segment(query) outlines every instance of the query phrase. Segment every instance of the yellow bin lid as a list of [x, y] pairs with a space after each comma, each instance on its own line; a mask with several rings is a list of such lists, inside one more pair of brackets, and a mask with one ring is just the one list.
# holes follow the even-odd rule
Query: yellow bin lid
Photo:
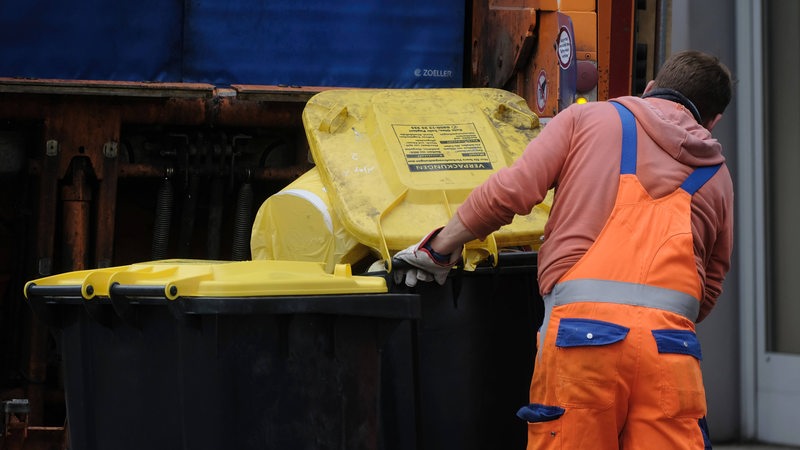
[[74, 271], [29, 281], [24, 288], [26, 297], [37, 293], [41, 295], [68, 293], [80, 296], [87, 300], [97, 297], [109, 297], [113, 289], [147, 294], [173, 300], [179, 297], [254, 297], [372, 293], [384, 293], [388, 291], [385, 280], [381, 277], [353, 276], [349, 264], [338, 264], [331, 273], [326, 272], [322, 263], [302, 261], [283, 261], [267, 260], [234, 262], [230, 261], [192, 260], [174, 259], [91, 270]]
[[[540, 130], [538, 117], [530, 110], [523, 98], [505, 90], [486, 88], [470, 89], [347, 89], [323, 91], [311, 98], [304, 109], [303, 120], [313, 158], [327, 187], [335, 211], [346, 229], [362, 243], [379, 251], [388, 262], [392, 253], [415, 243], [427, 232], [445, 224], [471, 191], [495, 172], [512, 164]], [[520, 216], [482, 243], [471, 243], [472, 247], [484, 248], [496, 257], [498, 247], [528, 246], [538, 249], [549, 211], [552, 194], [526, 216]]]

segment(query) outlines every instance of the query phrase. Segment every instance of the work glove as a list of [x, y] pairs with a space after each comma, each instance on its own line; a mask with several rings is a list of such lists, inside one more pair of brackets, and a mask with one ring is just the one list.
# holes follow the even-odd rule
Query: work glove
[[418, 281], [423, 281], [427, 282], [435, 280], [440, 285], [444, 284], [451, 269], [458, 260], [451, 262], [451, 255], [441, 255], [433, 251], [429, 243], [443, 228], [438, 228], [430, 233], [418, 243], [396, 253], [393, 258], [393, 275], [395, 283], [399, 284], [403, 282], [409, 287], [415, 287]]

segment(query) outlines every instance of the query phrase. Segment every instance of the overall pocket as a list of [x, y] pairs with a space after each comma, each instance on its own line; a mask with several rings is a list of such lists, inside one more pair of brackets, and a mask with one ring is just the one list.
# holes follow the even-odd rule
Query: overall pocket
[[556, 395], [561, 406], [580, 408], [607, 409], [613, 405], [615, 398], [615, 386], [618, 373], [618, 364], [621, 358], [622, 342], [629, 332], [628, 328], [609, 322], [587, 319], [563, 318], [560, 322], [556, 340], [557, 354], [556, 360], [558, 379]]
[[557, 450], [561, 448], [562, 423], [560, 419], [566, 411], [562, 408], [557, 406], [536, 404], [530, 404], [519, 409], [516, 416], [528, 422], [528, 448], [535, 448], [538, 450]]
[[702, 356], [699, 342], [694, 332], [687, 330], [652, 330], [659, 353], [659, 360], [661, 379], [661, 394], [660, 399], [662, 411], [669, 417], [676, 418], [689, 418], [700, 419], [706, 415], [706, 402], [700, 363]]

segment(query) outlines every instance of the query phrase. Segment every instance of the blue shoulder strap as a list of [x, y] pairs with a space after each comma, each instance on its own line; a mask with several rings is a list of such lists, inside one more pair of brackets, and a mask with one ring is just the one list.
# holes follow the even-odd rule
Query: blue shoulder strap
[[[620, 171], [621, 174], [636, 174], [637, 152], [637, 136], [635, 119], [632, 113], [624, 106], [619, 103], [612, 101], [611, 104], [614, 105], [618, 112], [622, 123], [622, 151]], [[716, 165], [699, 167], [694, 170], [681, 185], [681, 188], [692, 195], [714, 176], [721, 166], [721, 163]]]
[[680, 187], [692, 195], [714, 176], [721, 166], [721, 163], [711, 166], [705, 166], [696, 168], [682, 184]]
[[631, 112], [625, 106], [613, 101], [611, 103], [618, 111], [622, 124], [622, 153], [620, 167], [620, 174], [635, 174], [637, 161], [637, 135], [635, 118]]

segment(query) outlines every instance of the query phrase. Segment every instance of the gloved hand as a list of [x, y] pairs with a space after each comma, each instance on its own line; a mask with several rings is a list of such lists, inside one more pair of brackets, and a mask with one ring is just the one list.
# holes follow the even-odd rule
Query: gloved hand
[[[438, 228], [430, 233], [418, 243], [396, 253], [393, 258], [393, 275], [395, 283], [405, 282], [407, 286], [414, 287], [418, 281], [430, 281], [435, 280], [439, 285], [444, 285], [451, 268], [456, 264], [457, 260], [451, 262], [451, 255], [441, 255], [433, 251], [429, 243], [443, 228]], [[409, 267], [395, 267], [398, 261]]]

